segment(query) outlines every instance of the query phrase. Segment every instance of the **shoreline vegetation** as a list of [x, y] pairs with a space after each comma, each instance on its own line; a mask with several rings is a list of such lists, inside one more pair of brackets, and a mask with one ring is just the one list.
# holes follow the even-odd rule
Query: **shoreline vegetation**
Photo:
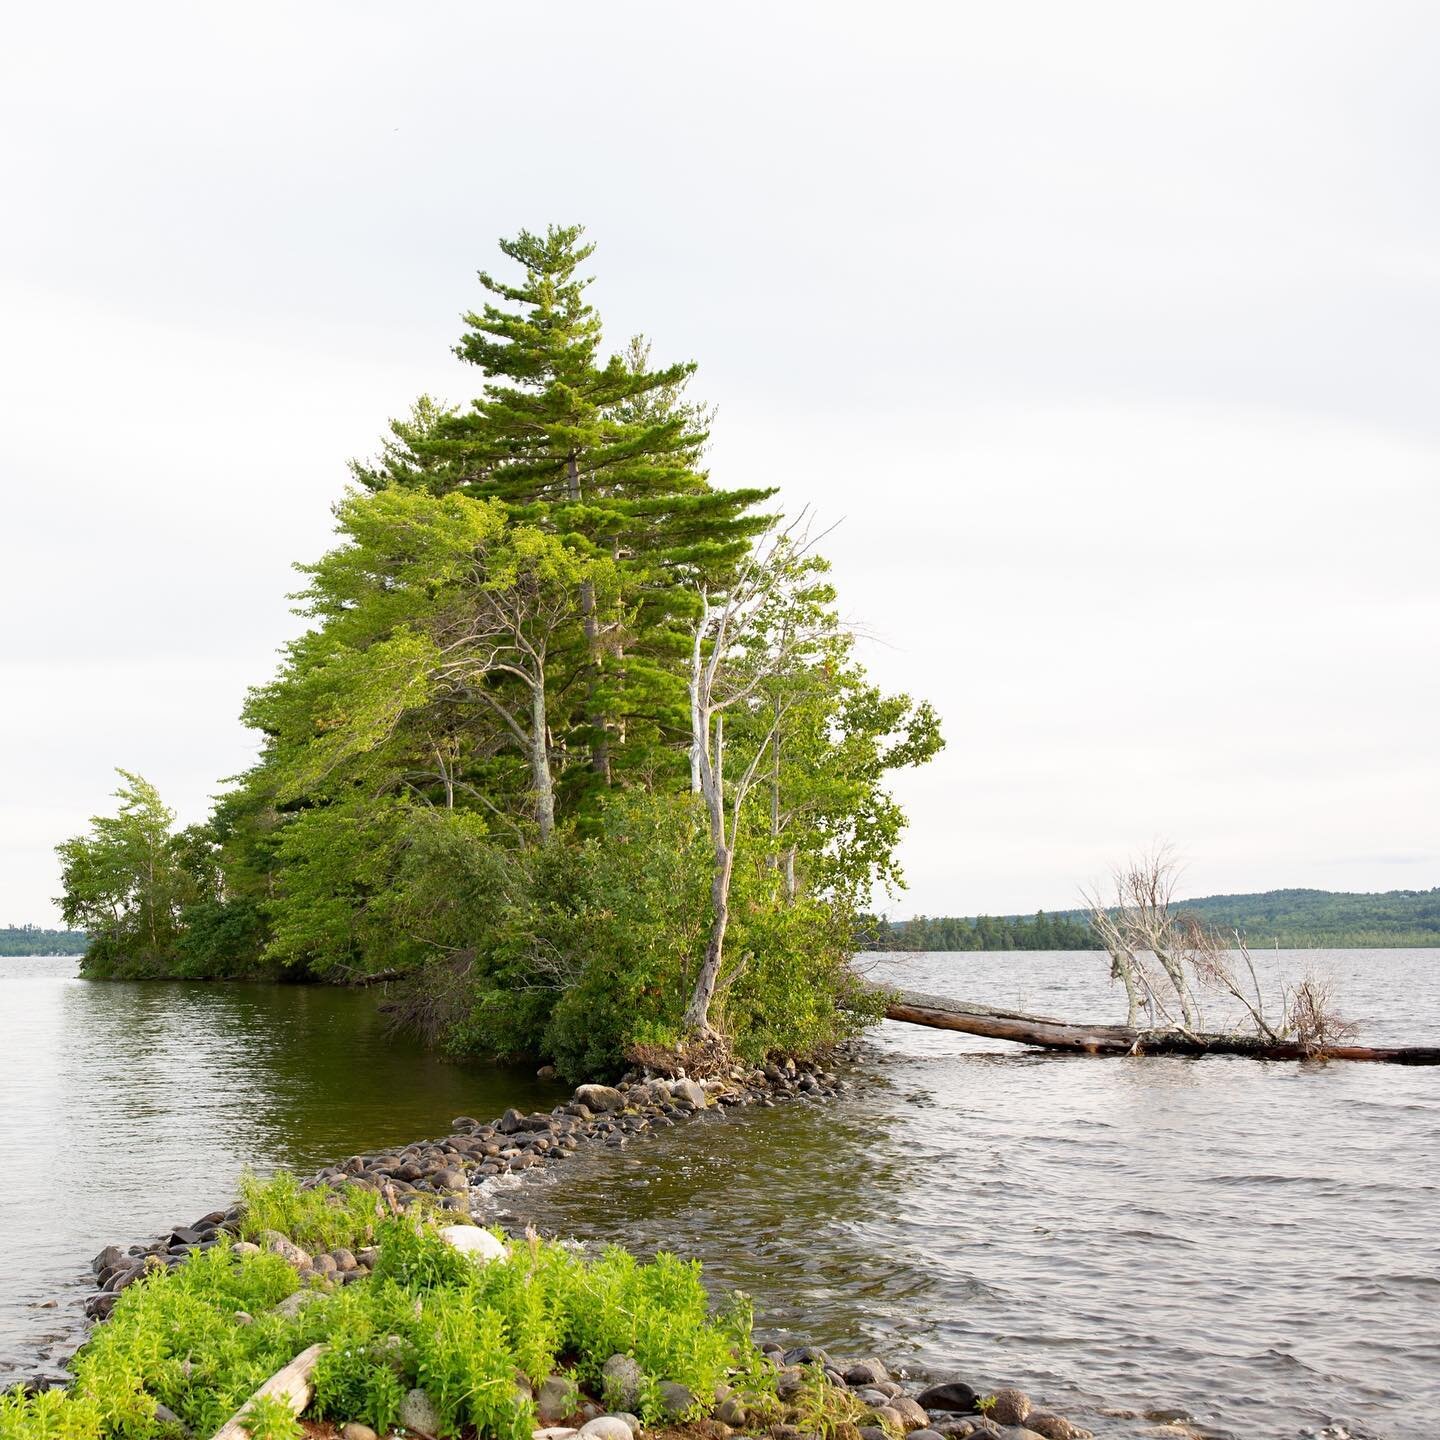
[[512, 1238], [474, 1223], [471, 1190], [498, 1175], [556, 1163], [586, 1144], [616, 1149], [641, 1134], [733, 1106], [828, 1098], [848, 1085], [831, 1071], [788, 1060], [705, 1077], [635, 1071], [614, 1087], [586, 1084], [548, 1114], [508, 1113], [488, 1124], [459, 1116], [447, 1138], [352, 1158], [301, 1183], [284, 1171], [267, 1181], [244, 1180], [240, 1203], [173, 1228], [149, 1246], [107, 1246], [91, 1264], [101, 1289], [86, 1306], [97, 1327], [69, 1365], [68, 1383], [50, 1388], [39, 1382], [0, 1394], [0, 1440], [200, 1440], [211, 1434], [254, 1440], [372, 1440], [394, 1427], [419, 1437], [488, 1436], [506, 1440], [723, 1440], [737, 1433], [780, 1440], [999, 1440], [1082, 1440], [1091, 1433], [1008, 1386], [978, 1389], [964, 1379], [906, 1387], [875, 1357], [844, 1363], [807, 1344], [755, 1343], [750, 1303], [738, 1294], [716, 1308], [701, 1285], [700, 1265], [663, 1253], [645, 1262], [612, 1245], [600, 1252], [533, 1234]]
[[753, 1062], [775, 1053], [816, 1057], [879, 1018], [850, 971], [858, 914], [873, 892], [903, 885], [895, 853], [906, 819], [886, 787], [892, 772], [926, 763], [944, 744], [931, 706], [873, 686], [858, 662], [811, 516], [781, 516], [771, 487], [713, 485], [705, 459], [714, 412], [689, 394], [694, 364], [656, 364], [643, 336], [608, 352], [584, 268], [593, 251], [576, 226], [500, 241], [505, 273], [479, 275], [484, 304], [465, 316], [456, 354], [480, 372], [480, 395], [463, 408], [422, 396], [390, 432], [335, 507], [337, 546], [301, 571], [297, 608], [310, 627], [284, 649], [276, 676], [250, 692], [242, 715], [262, 739], [259, 761], [218, 797], [209, 820], [182, 829], [148, 780], [122, 769], [117, 809], [59, 847], [64, 922], [91, 934], [81, 973], [93, 978], [300, 979], [344, 985], [385, 977], [391, 1018], [447, 1053], [550, 1064], [571, 1083], [617, 1076], [639, 1056], [697, 1046]]

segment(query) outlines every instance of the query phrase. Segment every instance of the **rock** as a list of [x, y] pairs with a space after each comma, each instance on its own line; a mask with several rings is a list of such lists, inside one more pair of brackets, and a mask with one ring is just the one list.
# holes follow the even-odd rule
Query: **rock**
[[576, 1410], [579, 1400], [578, 1391], [573, 1381], [566, 1375], [552, 1374], [541, 1385], [535, 1399], [537, 1414], [543, 1422], [552, 1422], [565, 1418]]
[[117, 1246], [111, 1245], [104, 1248], [91, 1262], [92, 1271], [98, 1275], [102, 1272], [115, 1266], [127, 1257], [124, 1252]]
[[451, 1167], [442, 1169], [435, 1173], [431, 1178], [431, 1182], [438, 1190], [457, 1191], [468, 1188], [468, 1182], [463, 1170]]
[[203, 1237], [197, 1230], [187, 1227], [175, 1227], [168, 1238], [170, 1246], [179, 1245], [193, 1245], [198, 1243]]
[[261, 1231], [259, 1239], [268, 1250], [279, 1255], [288, 1263], [297, 1268], [311, 1266], [311, 1256], [287, 1237], [273, 1230]]
[[854, 1387], [870, 1386], [889, 1380], [890, 1376], [885, 1366], [878, 1359], [868, 1358], [848, 1367], [844, 1372], [844, 1378], [847, 1384]]
[[338, 1272], [338, 1267], [333, 1257], [326, 1252], [313, 1257], [313, 1266], [316, 1272], [323, 1275], [332, 1275]]
[[900, 1412], [887, 1405], [873, 1408], [870, 1418], [872, 1422], [881, 1426], [891, 1436], [904, 1435], [906, 1427], [904, 1419]]
[[879, 1425], [863, 1425], [857, 1428], [860, 1440], [894, 1440], [887, 1431]]
[[1058, 1415], [1044, 1411], [1031, 1411], [1025, 1421], [1025, 1428], [1047, 1440], [1091, 1440], [1091, 1432]]
[[707, 1097], [704, 1089], [696, 1080], [680, 1079], [672, 1082], [670, 1086], [671, 1095], [675, 1100], [687, 1102], [699, 1110], [705, 1108]]
[[260, 1246], [248, 1241], [234, 1241], [231, 1246], [231, 1254], [237, 1257], [246, 1257], [262, 1253]]
[[666, 1416], [671, 1419], [678, 1419], [696, 1407], [698, 1401], [693, 1391], [679, 1382], [661, 1381], [658, 1387], [659, 1400]]
[[580, 1433], [577, 1428], [558, 1426], [540, 1428], [532, 1431], [532, 1440], [569, 1440]]
[[415, 1388], [408, 1391], [401, 1402], [397, 1417], [398, 1424], [408, 1430], [419, 1431], [431, 1436], [436, 1436], [442, 1423], [439, 1413], [430, 1397], [421, 1389]]
[[888, 1398], [894, 1398], [904, 1394], [902, 1387], [893, 1380], [882, 1380], [874, 1384], [874, 1389]]
[[929, 1411], [973, 1412], [980, 1397], [971, 1386], [960, 1381], [951, 1381], [932, 1386], [922, 1391], [916, 1399], [918, 1404]]
[[573, 1103], [587, 1107], [592, 1112], [598, 1113], [617, 1112], [623, 1110], [626, 1103], [624, 1095], [616, 1088], [594, 1084], [586, 1084], [577, 1087], [573, 1095]]
[[883, 1392], [869, 1385], [856, 1391], [856, 1398], [864, 1405], [874, 1408], [885, 1405], [890, 1397]]
[[296, 1291], [278, 1303], [274, 1308], [275, 1313], [291, 1319], [307, 1306], [323, 1297], [324, 1292], [317, 1289], [305, 1288]]
[[254, 1324], [254, 1317], [248, 1312], [242, 1310], [238, 1310], [233, 1313], [232, 1318], [235, 1324], [244, 1326]]
[[902, 1394], [891, 1399], [888, 1408], [897, 1411], [900, 1415], [907, 1432], [926, 1428], [929, 1424], [929, 1417], [924, 1409], [913, 1399]]
[[1032, 1407], [1030, 1399], [1024, 1392], [1014, 1388], [1003, 1388], [994, 1393], [992, 1406], [987, 1407], [986, 1416], [1000, 1426], [1016, 1426], [1024, 1423]]
[[476, 1263], [483, 1264], [506, 1257], [508, 1253], [504, 1244], [489, 1231], [473, 1225], [454, 1225], [441, 1228], [438, 1232], [441, 1238], [458, 1250], [470, 1256]]
[[926, 1426], [910, 1432], [910, 1440], [945, 1440], [937, 1431]]
[[788, 1402], [802, 1393], [806, 1387], [808, 1376], [805, 1368], [797, 1365], [788, 1365], [779, 1372], [776, 1384], [776, 1392], [779, 1399]]
[[557, 1079], [557, 1073], [556, 1068], [552, 1065], [543, 1065], [537, 1070], [536, 1074], [537, 1078], [543, 1082], [553, 1081]]
[[337, 1270], [344, 1272], [355, 1271], [358, 1267], [358, 1262], [353, 1252], [346, 1248], [340, 1247], [330, 1252], [330, 1256], [334, 1260]]
[[747, 1424], [748, 1413], [744, 1405], [733, 1394], [721, 1400], [714, 1412], [716, 1419], [736, 1429], [742, 1428]]
[[607, 1359], [602, 1367], [603, 1394], [606, 1400], [621, 1409], [634, 1410], [639, 1407], [644, 1380], [643, 1372], [633, 1357], [625, 1354], [616, 1354]]
[[360, 1422], [351, 1421], [345, 1424], [341, 1431], [342, 1440], [378, 1440], [377, 1432], [370, 1427]]
[[161, 1425], [188, 1436], [190, 1432], [175, 1412], [161, 1402], [155, 1402], [153, 1417]]
[[607, 1414], [589, 1420], [580, 1428], [578, 1435], [585, 1440], [634, 1440], [633, 1432], [627, 1422], [615, 1415]]

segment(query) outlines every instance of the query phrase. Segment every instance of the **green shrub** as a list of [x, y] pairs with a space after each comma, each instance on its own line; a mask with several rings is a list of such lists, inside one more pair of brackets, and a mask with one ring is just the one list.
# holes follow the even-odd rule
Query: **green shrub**
[[266, 1182], [247, 1172], [240, 1181], [241, 1198], [245, 1208], [240, 1227], [245, 1238], [253, 1240], [268, 1229], [281, 1233], [308, 1251], [324, 1251], [342, 1247], [354, 1248], [370, 1244], [382, 1209], [374, 1192], [360, 1186], [326, 1184], [303, 1190], [291, 1172], [281, 1171]]

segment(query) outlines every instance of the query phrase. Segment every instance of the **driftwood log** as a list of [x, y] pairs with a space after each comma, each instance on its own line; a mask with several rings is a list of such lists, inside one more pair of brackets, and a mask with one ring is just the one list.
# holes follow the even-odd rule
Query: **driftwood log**
[[1374, 1047], [1345, 1044], [1317, 1048], [1294, 1043], [1270, 1043], [1256, 1037], [1233, 1034], [1204, 1034], [1196, 1036], [1170, 1031], [1135, 1030], [1121, 1025], [1084, 1024], [989, 1007], [920, 992], [900, 991], [880, 986], [888, 998], [885, 1012], [888, 1019], [1078, 1054], [1097, 1056], [1230, 1054], [1263, 1060], [1333, 1059], [1419, 1065], [1440, 1065], [1440, 1047]]
[[311, 1376], [317, 1362], [327, 1348], [325, 1344], [316, 1344], [307, 1349], [260, 1386], [238, 1411], [215, 1434], [212, 1440], [249, 1440], [249, 1432], [245, 1425], [245, 1418], [254, 1400], [263, 1397], [272, 1397], [284, 1401], [298, 1417], [312, 1400], [313, 1390]]

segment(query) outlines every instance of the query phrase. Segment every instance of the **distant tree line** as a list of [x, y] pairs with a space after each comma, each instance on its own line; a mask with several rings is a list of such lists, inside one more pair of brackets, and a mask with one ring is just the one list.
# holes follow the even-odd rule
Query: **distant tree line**
[[[1287, 889], [1251, 894], [1202, 897], [1175, 903], [1176, 912], [1188, 913], [1223, 934], [1237, 932], [1251, 946], [1277, 945], [1283, 948], [1440, 948], [1440, 888], [1376, 893], [1329, 892], [1315, 889]], [[1090, 950], [1104, 948], [1092, 932], [1086, 911], [1077, 910], [1032, 916], [918, 917], [904, 921], [865, 916], [859, 942], [864, 949], [919, 951], [1013, 950]]]
[[873, 919], [863, 937], [864, 949], [923, 951], [990, 951], [1013, 950], [1058, 951], [1102, 949], [1087, 922], [1074, 917], [1048, 915], [1040, 910], [1032, 917], [933, 917], [921, 916], [908, 920]]
[[0, 956], [80, 955], [85, 952], [89, 938], [83, 931], [50, 929], [29, 925], [0, 927]]

